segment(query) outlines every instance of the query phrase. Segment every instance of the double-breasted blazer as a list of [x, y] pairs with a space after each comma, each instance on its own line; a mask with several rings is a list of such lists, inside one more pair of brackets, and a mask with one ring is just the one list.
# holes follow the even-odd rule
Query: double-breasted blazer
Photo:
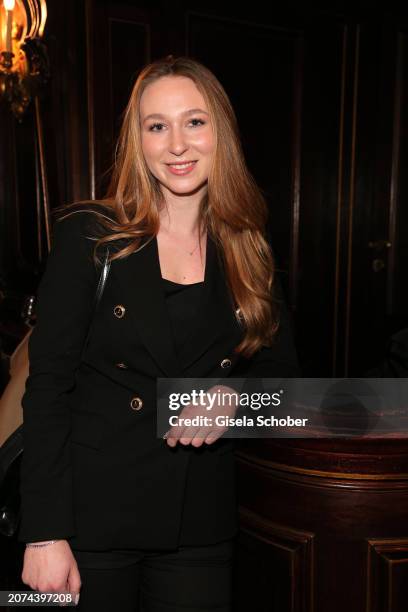
[[80, 205], [74, 214], [55, 222], [54, 240], [37, 293], [37, 320], [29, 341], [30, 369], [23, 398], [24, 442], [20, 488], [22, 509], [18, 540], [26, 542], [66, 538], [76, 549], [99, 550], [110, 548], [172, 549], [181, 544], [209, 544], [232, 536], [238, 531], [233, 441], [223, 439], [200, 448], [178, 445], [171, 449], [156, 433], [156, 381], [158, 377], [267, 377], [300, 375], [287, 309], [282, 304], [281, 325], [274, 347], [264, 347], [251, 359], [240, 358], [234, 351], [243, 334], [228, 292], [222, 262], [214, 242], [208, 236], [207, 243], [204, 291], [195, 320], [195, 328], [183, 353], [176, 354], [163, 290], [156, 238], [151, 239], [136, 253], [112, 262], [104, 291], [92, 324], [90, 339], [81, 362], [81, 352], [92, 317], [93, 302], [100, 271], [92, 259], [95, 235], [93, 205]]

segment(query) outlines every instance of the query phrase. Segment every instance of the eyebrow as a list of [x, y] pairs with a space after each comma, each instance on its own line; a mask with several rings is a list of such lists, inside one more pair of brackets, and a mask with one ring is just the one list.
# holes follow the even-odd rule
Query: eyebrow
[[[198, 108], [193, 108], [195, 109], [190, 109], [182, 113], [182, 115], [188, 115], [194, 113], [202, 113], [208, 115], [208, 114], [205, 110]], [[150, 118], [159, 118], [157, 119], [165, 118], [165, 115], [158, 113], [152, 113], [154, 114], [150, 114], [144, 118], [143, 122]]]

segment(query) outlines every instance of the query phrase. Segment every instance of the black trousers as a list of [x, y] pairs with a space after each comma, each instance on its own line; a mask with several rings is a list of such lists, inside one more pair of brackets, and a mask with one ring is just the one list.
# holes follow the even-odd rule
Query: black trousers
[[213, 545], [196, 547], [184, 546], [172, 552], [154, 551], [107, 551], [97, 552], [72, 550], [78, 565], [82, 583], [79, 602], [76, 608], [79, 612], [207, 612], [215, 610], [219, 612], [230, 612], [232, 604], [232, 574], [234, 551], [234, 540], [228, 540]]

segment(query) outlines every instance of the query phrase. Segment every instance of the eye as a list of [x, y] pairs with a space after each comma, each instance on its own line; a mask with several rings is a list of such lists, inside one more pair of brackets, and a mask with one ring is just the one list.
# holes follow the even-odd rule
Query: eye
[[[156, 132], [159, 131], [159, 132], [164, 130], [161, 129], [153, 129], [164, 125], [163, 123], [155, 123], [151, 125], [150, 125], [148, 129], [148, 131]], [[203, 120], [198, 118], [194, 118], [190, 120], [189, 123], [194, 122], [199, 122], [199, 124], [197, 125], [192, 126], [194, 127], [199, 127], [199, 125], [205, 125], [206, 122]]]
[[193, 121], [197, 121], [202, 125], [206, 124], [204, 123], [206, 122], [202, 120], [197, 118], [194, 118], [190, 120]]
[[149, 131], [162, 131], [160, 130], [155, 130], [152, 128], [158, 127], [156, 126], [161, 126], [164, 124], [160, 123], [155, 123], [148, 127]]

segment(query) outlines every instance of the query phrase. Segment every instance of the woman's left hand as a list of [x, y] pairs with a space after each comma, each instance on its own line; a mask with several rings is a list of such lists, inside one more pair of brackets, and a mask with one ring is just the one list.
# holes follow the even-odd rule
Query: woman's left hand
[[[190, 404], [184, 407], [179, 417], [180, 424], [172, 426], [166, 433], [164, 437], [169, 447], [175, 447], [178, 441], [184, 445], [190, 444], [195, 447], [200, 447], [204, 443], [211, 444], [221, 437], [229, 427], [225, 425], [217, 424], [216, 419], [217, 416], [234, 417], [238, 406], [235, 396], [239, 397], [239, 393], [231, 387], [220, 385], [216, 385], [207, 390], [208, 393], [234, 394], [231, 401], [224, 405], [216, 401], [212, 407], [208, 409], [208, 404], [197, 406]], [[196, 418], [199, 424], [193, 425], [183, 425], [184, 421]]]

